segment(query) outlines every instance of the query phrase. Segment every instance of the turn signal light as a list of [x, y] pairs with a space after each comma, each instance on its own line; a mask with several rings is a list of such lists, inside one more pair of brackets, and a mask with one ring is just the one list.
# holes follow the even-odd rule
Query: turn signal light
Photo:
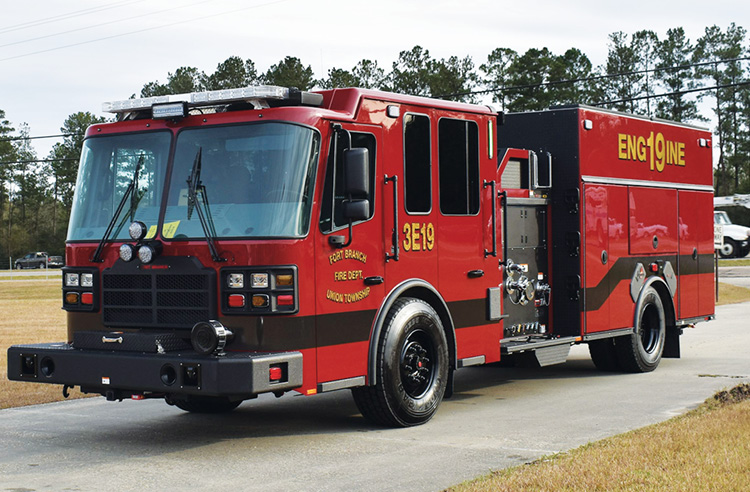
[[79, 295], [75, 292], [69, 292], [65, 294], [65, 302], [68, 304], [78, 304]]
[[279, 286], [292, 286], [293, 284], [293, 275], [291, 274], [280, 274], [276, 276], [276, 285]]
[[254, 294], [252, 297], [252, 306], [258, 308], [269, 307], [269, 296], [265, 294]]

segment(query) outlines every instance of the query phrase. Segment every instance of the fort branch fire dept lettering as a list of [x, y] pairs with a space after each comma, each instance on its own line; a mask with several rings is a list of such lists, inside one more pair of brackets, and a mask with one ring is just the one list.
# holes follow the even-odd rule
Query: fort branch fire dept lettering
[[[341, 293], [327, 288], [326, 299], [336, 303], [346, 304], [358, 302], [368, 297], [370, 293], [370, 286], [353, 293]], [[367, 260], [367, 255], [360, 251], [352, 249], [347, 249], [334, 252], [329, 257], [329, 263], [332, 265], [344, 260], [353, 260], [361, 263], [366, 264]], [[345, 282], [361, 280], [364, 279], [363, 270], [359, 269], [349, 269], [347, 270], [338, 270], [333, 272], [334, 282]]]

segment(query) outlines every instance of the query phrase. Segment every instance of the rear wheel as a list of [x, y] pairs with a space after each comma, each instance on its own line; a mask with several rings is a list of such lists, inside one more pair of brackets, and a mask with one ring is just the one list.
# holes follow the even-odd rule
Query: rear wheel
[[352, 390], [355, 402], [364, 417], [378, 424], [396, 427], [404, 427], [422, 424], [432, 418], [444, 396], [449, 370], [449, 359], [445, 334], [439, 316], [430, 305], [419, 299], [405, 298], [395, 302], [387, 317], [379, 343], [376, 380], [376, 385], [356, 388]]
[[227, 398], [217, 397], [194, 397], [187, 400], [176, 400], [172, 402], [177, 407], [185, 411], [193, 413], [209, 414], [226, 413], [232, 411], [240, 405], [242, 401], [232, 401]]
[[654, 370], [660, 363], [664, 347], [666, 335], [666, 324], [664, 308], [660, 296], [653, 287], [647, 287], [641, 295], [641, 299], [637, 306], [635, 321], [635, 331], [631, 336], [618, 338], [615, 344], [619, 362], [623, 369], [630, 372], [649, 372]]

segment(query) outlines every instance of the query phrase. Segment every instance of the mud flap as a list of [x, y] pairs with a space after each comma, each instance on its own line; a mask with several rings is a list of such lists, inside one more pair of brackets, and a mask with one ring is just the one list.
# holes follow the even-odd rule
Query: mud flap
[[674, 326], [667, 328], [666, 333], [665, 344], [662, 356], [664, 358], [681, 358], [680, 349], [680, 336], [682, 332], [681, 328]]

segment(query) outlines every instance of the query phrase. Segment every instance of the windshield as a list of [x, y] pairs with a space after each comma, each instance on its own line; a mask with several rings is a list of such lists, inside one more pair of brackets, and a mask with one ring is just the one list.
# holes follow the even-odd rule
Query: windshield
[[270, 122], [237, 126], [183, 130], [178, 136], [162, 234], [166, 239], [205, 238], [198, 213], [188, 214], [188, 179], [193, 173], [197, 158], [201, 164], [195, 206], [201, 208], [215, 238], [246, 237], [297, 237], [305, 235], [309, 228], [315, 168], [319, 146], [319, 135], [311, 129], [293, 124]]
[[726, 212], [715, 212], [714, 215], [714, 222], [717, 224], [727, 225], [731, 225], [731, 221], [730, 221]]
[[[97, 241], [102, 238], [126, 190], [133, 179], [138, 161], [142, 160], [139, 171], [137, 192], [134, 200], [128, 200], [116, 221], [110, 239], [128, 240], [128, 226], [131, 220], [139, 220], [150, 226], [157, 224], [171, 137], [170, 132], [153, 132], [148, 133], [96, 137], [85, 140], [82, 150], [67, 239], [71, 241], [81, 240]], [[151, 229], [149, 236], [155, 235], [155, 229]], [[135, 204], [135, 210], [131, 210], [131, 204]]]

